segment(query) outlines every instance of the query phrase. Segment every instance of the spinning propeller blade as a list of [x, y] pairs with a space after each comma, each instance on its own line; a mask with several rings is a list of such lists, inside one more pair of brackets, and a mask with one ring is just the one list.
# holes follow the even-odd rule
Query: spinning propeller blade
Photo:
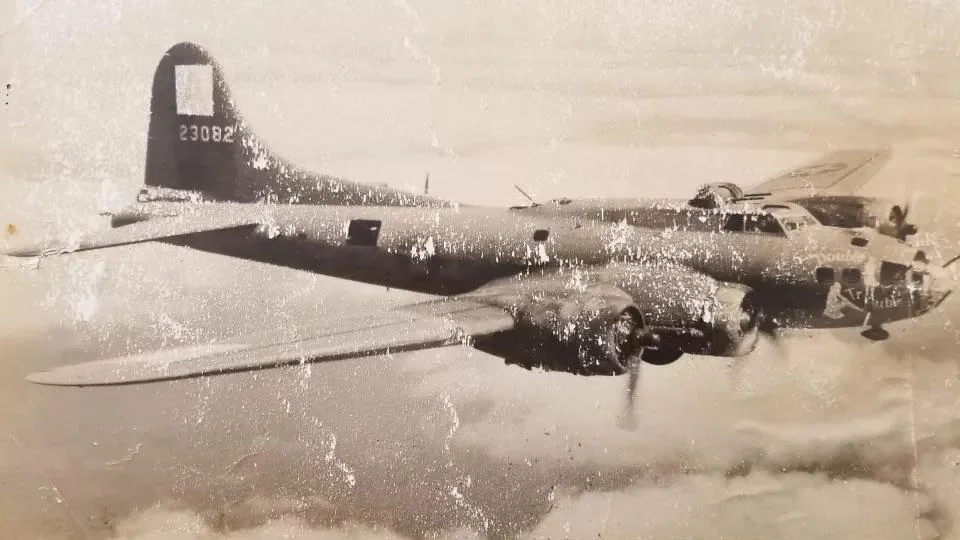
[[642, 361], [639, 352], [631, 356], [629, 366], [626, 393], [626, 397], [619, 425], [623, 429], [629, 431], [635, 431], [637, 423], [635, 403], [637, 388], [639, 384], [640, 376], [640, 372]]

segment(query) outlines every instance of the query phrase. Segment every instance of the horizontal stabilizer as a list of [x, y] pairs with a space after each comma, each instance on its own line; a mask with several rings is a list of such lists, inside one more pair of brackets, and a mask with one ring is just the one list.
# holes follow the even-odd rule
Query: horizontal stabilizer
[[463, 300], [439, 300], [388, 311], [375, 312], [358, 321], [338, 321], [337, 328], [330, 327], [305, 329], [294, 336], [281, 332], [271, 336], [244, 336], [227, 342], [161, 350], [157, 352], [65, 366], [29, 375], [26, 380], [39, 384], [68, 386], [95, 386], [143, 383], [238, 372], [325, 361], [341, 360], [386, 353], [426, 349], [468, 343], [471, 338], [508, 330], [514, 327], [514, 319], [501, 309]]
[[[870, 150], [842, 150], [829, 153], [814, 161], [803, 166], [777, 175], [749, 188], [747, 197], [758, 200], [781, 199], [788, 196], [812, 196], [818, 194], [831, 194], [835, 195], [854, 194], [877, 174], [890, 160], [892, 152], [889, 147]], [[758, 197], [750, 197], [751, 194], [761, 195]]]
[[86, 232], [70, 240], [56, 240], [30, 244], [9, 246], [4, 250], [5, 255], [16, 257], [36, 257], [146, 242], [206, 232], [256, 226], [262, 221], [256, 216], [195, 214], [185, 214], [142, 221], [116, 228]]

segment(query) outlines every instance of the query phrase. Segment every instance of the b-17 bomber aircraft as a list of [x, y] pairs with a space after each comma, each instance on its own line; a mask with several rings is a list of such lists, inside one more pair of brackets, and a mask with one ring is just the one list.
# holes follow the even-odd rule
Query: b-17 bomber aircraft
[[640, 363], [670, 364], [685, 354], [732, 358], [749, 354], [762, 336], [778, 329], [864, 327], [869, 338], [883, 337], [883, 324], [919, 316], [937, 307], [950, 293], [952, 284], [943, 267], [929, 260], [927, 254], [887, 234], [826, 225], [798, 201], [774, 197], [724, 202], [695, 216], [695, 226], [661, 222], [656, 215], [636, 224], [626, 214], [610, 217], [576, 204], [552, 206], [566, 209], [478, 207], [309, 172], [288, 163], [267, 149], [239, 114], [218, 66], [204, 48], [187, 42], [173, 46], [161, 59], [154, 76], [144, 187], [134, 205], [112, 215], [112, 228], [85, 234], [70, 245], [45, 244], [10, 248], [7, 255], [27, 257], [156, 241], [368, 283], [438, 295], [434, 300], [365, 314], [361, 320], [339, 325], [319, 324], [197, 346], [165, 349], [153, 353], [65, 366], [29, 375], [28, 380], [40, 384], [77, 386], [131, 384], [262, 369], [461, 344], [498, 355], [509, 362], [584, 375], [630, 375], [628, 389], [635, 388]]

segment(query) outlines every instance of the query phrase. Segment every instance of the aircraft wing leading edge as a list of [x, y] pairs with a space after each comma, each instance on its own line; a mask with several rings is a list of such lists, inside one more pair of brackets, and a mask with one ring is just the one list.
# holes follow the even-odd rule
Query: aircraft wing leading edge
[[27, 380], [39, 384], [63, 386], [101, 386], [153, 382], [328, 361], [341, 360], [387, 353], [427, 349], [468, 343], [469, 339], [512, 329], [515, 320], [502, 309], [463, 299], [441, 299], [377, 312], [364, 317], [364, 324], [338, 324], [339, 328], [307, 329], [298, 332], [298, 336], [244, 336], [220, 343], [165, 349], [155, 352], [64, 366], [28, 375]]
[[852, 195], [864, 185], [889, 161], [891, 154], [890, 147], [874, 150], [845, 150], [833, 152], [801, 167], [778, 175], [749, 188], [747, 197], [752, 198], [751, 194], [773, 199], [779, 199], [789, 196], [812, 196], [816, 194]]

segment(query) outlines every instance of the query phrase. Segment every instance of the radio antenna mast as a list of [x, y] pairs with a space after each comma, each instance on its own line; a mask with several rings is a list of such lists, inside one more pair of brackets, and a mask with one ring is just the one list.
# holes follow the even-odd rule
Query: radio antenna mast
[[527, 200], [529, 200], [533, 207], [534, 206], [539, 206], [540, 204], [532, 197], [526, 192], [518, 185], [515, 184], [514, 186], [516, 190], [522, 194]]

